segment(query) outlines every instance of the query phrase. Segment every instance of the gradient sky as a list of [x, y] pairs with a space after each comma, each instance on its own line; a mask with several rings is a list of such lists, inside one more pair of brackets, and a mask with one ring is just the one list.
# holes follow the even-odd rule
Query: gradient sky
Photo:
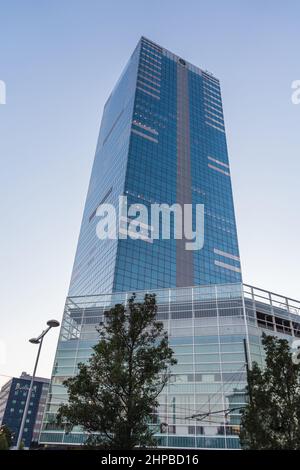
[[[299, 60], [300, 4], [297, 0], [283, 1], [136, 0], [51, 0], [1, 0], [0, 5], [0, 79], [7, 83], [7, 105], [0, 105], [0, 146], [1, 166], [0, 179], [2, 226], [0, 237], [1, 275], [0, 283], [1, 295], [0, 349], [6, 349], [6, 359], [0, 356], [0, 384], [7, 380], [3, 375], [19, 375], [23, 370], [31, 373], [37, 347], [28, 343], [28, 338], [38, 335], [50, 316], [61, 320], [72, 267], [89, 177], [104, 103], [141, 35], [144, 35], [193, 63], [214, 73], [221, 81], [244, 281], [300, 300], [300, 258], [298, 245], [300, 238], [299, 204], [300, 194], [300, 171], [299, 142], [300, 106], [291, 103], [291, 82], [300, 78]], [[58, 333], [53, 329], [45, 339], [38, 374], [50, 377]]]

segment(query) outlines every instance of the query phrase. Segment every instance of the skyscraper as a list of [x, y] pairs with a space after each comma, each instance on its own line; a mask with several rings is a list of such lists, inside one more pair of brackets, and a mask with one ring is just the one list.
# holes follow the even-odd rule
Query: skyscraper
[[[48, 402], [40, 442], [50, 445], [76, 445], [84, 442], [87, 436], [78, 427], [68, 434], [57, 425], [55, 417], [60, 403], [68, 400], [63, 381], [77, 372], [77, 364], [88, 359], [98, 338], [96, 328], [103, 319], [104, 310], [117, 303], [124, 303], [133, 290], [141, 300], [146, 290], [157, 294], [158, 318], [163, 321], [179, 363], [172, 369], [172, 381], [160, 396], [160, 407], [153, 415], [153, 424], [159, 445], [168, 447], [239, 448], [237, 429], [240, 417], [240, 408], [244, 407], [246, 379], [244, 340], [250, 357], [262, 361], [254, 301], [247, 306], [242, 280], [224, 123], [219, 81], [213, 76], [145, 38], [141, 38], [118, 82], [105, 105], [83, 217], [75, 260], [55, 360]], [[99, 209], [106, 203], [118, 208], [120, 196], [127, 198], [127, 205], [150, 209], [155, 204], [190, 206], [195, 216], [197, 205], [204, 205], [204, 243], [201, 249], [187, 250], [187, 233], [181, 238], [164, 239], [160, 231], [158, 238], [153, 237], [153, 218], [140, 225], [143, 230], [140, 239], [122, 237], [98, 239]], [[130, 230], [134, 215], [121, 212], [121, 235]], [[175, 230], [175, 218], [170, 215], [170, 227]], [[231, 402], [235, 404], [234, 411], [229, 410]], [[219, 414], [212, 420], [210, 413]]]
[[[78, 426], [68, 433], [56, 423], [57, 408], [68, 399], [63, 381], [77, 372], [77, 363], [87, 361], [99, 336], [96, 328], [103, 319], [104, 311], [117, 303], [126, 303], [128, 296], [135, 290], [138, 299], [142, 299], [146, 291], [156, 292], [159, 318], [163, 323], [178, 362], [172, 369], [171, 380], [159, 396], [159, 406], [149, 423], [160, 447], [239, 449], [239, 429], [241, 412], [247, 400], [246, 362], [255, 361], [262, 366], [265, 359], [260, 337], [263, 331], [292, 341], [300, 336], [300, 302], [242, 284], [236, 227], [219, 81], [211, 75], [145, 38], [141, 38], [126, 67], [105, 106], [81, 228], [68, 297], [66, 302], [40, 441], [48, 445], [78, 445], [85, 442], [87, 435]], [[204, 204], [204, 246], [192, 251], [186, 248], [187, 237], [166, 239], [153, 237], [153, 218], [140, 225], [142, 236], [137, 240], [130, 237], [100, 240], [98, 230], [100, 208], [106, 203], [118, 208], [120, 196], [127, 197], [127, 206], [151, 208], [153, 204], [180, 205], [190, 204], [195, 213], [197, 204]], [[121, 235], [130, 229], [135, 214], [122, 212]], [[175, 219], [170, 216], [171, 228], [175, 230]]]
[[[213, 76], [147, 39], [142, 37], [105, 105], [85, 207], [69, 291], [69, 295], [84, 295], [143, 289], [149, 289], [241, 282], [241, 272], [223, 113], [219, 81]], [[99, 220], [97, 209], [101, 204], [109, 203], [117, 207], [119, 195], [127, 196], [128, 204], [143, 204], [149, 208], [153, 204], [193, 204], [204, 204], [204, 247], [200, 250], [189, 251], [185, 247], [185, 239], [136, 240], [132, 239], [99, 240], [96, 233], [96, 227]]]

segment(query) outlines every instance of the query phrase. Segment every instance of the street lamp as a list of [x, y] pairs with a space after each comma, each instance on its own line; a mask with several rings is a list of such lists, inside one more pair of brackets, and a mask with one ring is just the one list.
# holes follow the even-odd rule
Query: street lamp
[[22, 440], [26, 419], [29, 407], [33, 386], [38, 363], [44, 336], [47, 334], [50, 329], [54, 327], [57, 327], [61, 324], [56, 320], [52, 319], [47, 322], [48, 327], [36, 338], [32, 338], [28, 341], [33, 344], [39, 344], [37, 355], [33, 372], [28, 392], [25, 406], [23, 414], [20, 428], [17, 441], [16, 449], [19, 450]]

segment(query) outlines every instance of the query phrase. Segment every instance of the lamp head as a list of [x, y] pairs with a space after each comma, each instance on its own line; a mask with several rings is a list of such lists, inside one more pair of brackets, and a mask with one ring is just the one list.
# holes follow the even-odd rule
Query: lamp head
[[39, 344], [40, 342], [41, 341], [36, 338], [32, 338], [28, 340], [30, 341], [29, 342], [33, 344]]
[[57, 327], [61, 324], [56, 320], [52, 319], [47, 321], [47, 325], [52, 328], [53, 327]]

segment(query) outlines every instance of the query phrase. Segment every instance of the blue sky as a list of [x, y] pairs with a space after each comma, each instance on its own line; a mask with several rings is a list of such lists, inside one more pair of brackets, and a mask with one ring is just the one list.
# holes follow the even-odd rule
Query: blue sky
[[[228, 1], [176, 0], [153, 1], [37, 0], [1, 0], [0, 5], [1, 22], [0, 35], [0, 79], [5, 81], [7, 88], [7, 105], [0, 105], [0, 147], [1, 165], [0, 180], [2, 227], [0, 234], [1, 278], [1, 317], [0, 344], [6, 348], [6, 360], [0, 359], [0, 374], [15, 375], [24, 370], [31, 372], [36, 349], [26, 340], [40, 332], [49, 317], [61, 318], [72, 267], [87, 187], [104, 103], [140, 36], [144, 35], [197, 65], [214, 73], [221, 81], [244, 281], [295, 298], [300, 298], [299, 211], [300, 189], [299, 179], [300, 171], [299, 144], [300, 107], [291, 103], [291, 82], [300, 78], [299, 62], [300, 4], [296, 1]], [[52, 331], [46, 339], [38, 373], [50, 377], [58, 332]]]

